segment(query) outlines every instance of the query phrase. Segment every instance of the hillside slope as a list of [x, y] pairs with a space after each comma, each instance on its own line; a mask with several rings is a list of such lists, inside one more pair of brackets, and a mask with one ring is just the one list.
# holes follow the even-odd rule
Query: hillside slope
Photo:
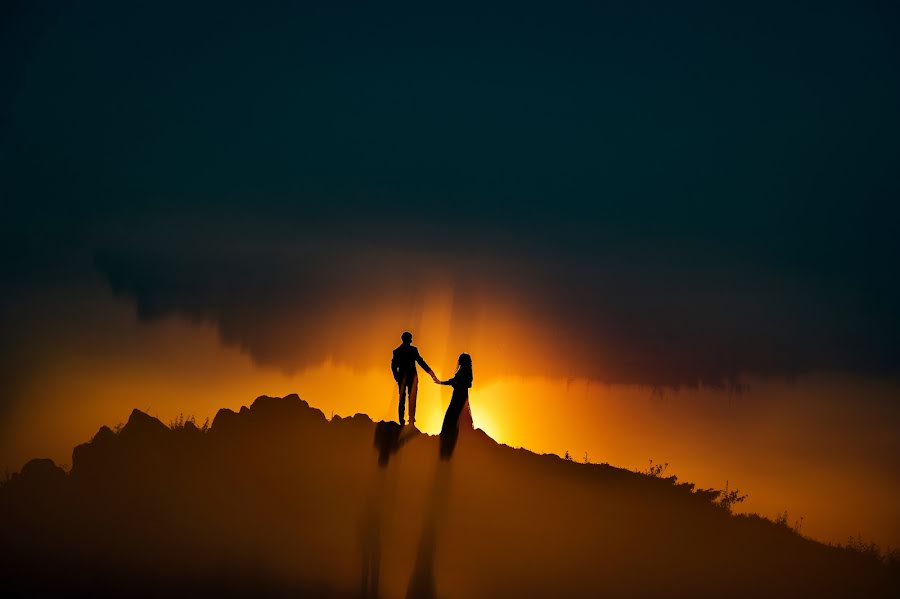
[[282, 398], [261, 397], [238, 413], [221, 409], [208, 432], [189, 424], [174, 430], [136, 409], [118, 434], [104, 426], [90, 442], [74, 448], [72, 471], [67, 474], [48, 460], [34, 460], [0, 489], [0, 548], [5, 556], [0, 567], [4, 588], [15, 592], [76, 591], [97, 594], [300, 594], [304, 596], [459, 597], [698, 596], [892, 596], [900, 589], [895, 573], [872, 558], [813, 542], [767, 520], [730, 515], [692, 487], [603, 465], [584, 465], [499, 445], [479, 431], [463, 433], [449, 459], [440, 459], [439, 439], [360, 415], [330, 421], [295, 395]]

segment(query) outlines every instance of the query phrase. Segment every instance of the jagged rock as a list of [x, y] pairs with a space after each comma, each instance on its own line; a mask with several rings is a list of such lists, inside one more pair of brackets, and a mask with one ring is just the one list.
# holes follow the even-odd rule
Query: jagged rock
[[66, 477], [65, 471], [54, 463], [51, 459], [44, 458], [42, 459], [33, 459], [24, 465], [21, 472], [21, 478], [43, 483], [64, 481]]
[[170, 429], [158, 419], [147, 414], [135, 408], [131, 414], [126, 424], [123, 428], [120, 434], [123, 438], [148, 435], [161, 435], [169, 433]]
[[115, 433], [108, 427], [103, 425], [89, 442], [77, 445], [72, 451], [72, 476], [77, 479], [89, 478], [93, 474], [98, 476], [102, 475], [104, 464], [107, 460], [106, 456], [115, 442], [117, 437]]
[[260, 396], [252, 403], [249, 411], [250, 415], [255, 422], [267, 422], [281, 426], [285, 425], [291, 422], [306, 419], [316, 420], [324, 422], [326, 420], [324, 415], [320, 410], [313, 408], [296, 394], [291, 394], [282, 398], [265, 396]]
[[217, 434], [227, 433], [235, 430], [240, 419], [239, 415], [232, 410], [227, 408], [223, 408], [218, 410], [213, 420], [210, 431]]
[[91, 440], [92, 443], [103, 443], [111, 441], [115, 437], [115, 433], [107, 426], [103, 425], [94, 436]]
[[27, 502], [32, 503], [36, 501], [40, 503], [46, 503], [53, 500], [55, 496], [64, 490], [67, 479], [67, 475], [64, 470], [55, 464], [52, 459], [33, 459], [24, 465], [20, 473], [14, 474], [2, 490], [6, 492], [27, 498]]

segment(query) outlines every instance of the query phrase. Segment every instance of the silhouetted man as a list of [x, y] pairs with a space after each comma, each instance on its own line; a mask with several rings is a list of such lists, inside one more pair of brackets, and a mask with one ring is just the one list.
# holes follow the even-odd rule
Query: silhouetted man
[[399, 389], [399, 421], [401, 425], [405, 424], [404, 414], [406, 394], [409, 398], [409, 406], [410, 424], [415, 426], [415, 414], [418, 380], [416, 362], [437, 382], [437, 377], [421, 356], [417, 348], [411, 344], [413, 335], [408, 331], [401, 334], [402, 344], [394, 350], [391, 365], [392, 373]]

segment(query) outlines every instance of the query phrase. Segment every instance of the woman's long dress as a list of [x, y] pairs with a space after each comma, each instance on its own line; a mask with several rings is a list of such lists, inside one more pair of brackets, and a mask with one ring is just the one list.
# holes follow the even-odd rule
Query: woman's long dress
[[444, 418], [440, 435], [440, 453], [442, 458], [447, 459], [452, 455], [458, 435], [461, 415], [465, 409], [467, 416], [468, 423], [471, 427], [471, 414], [468, 408], [468, 390], [471, 386], [472, 379], [470, 374], [458, 373], [446, 383], [454, 388], [451, 400]]
[[[451, 379], [446, 383], [453, 387], [453, 391], [450, 403], [446, 412], [442, 427], [441, 434], [449, 433], [458, 430], [460, 421], [460, 417], [467, 405], [468, 401], [468, 390], [471, 386], [472, 382], [471, 377], [458, 374]], [[470, 411], [468, 417], [471, 422]]]

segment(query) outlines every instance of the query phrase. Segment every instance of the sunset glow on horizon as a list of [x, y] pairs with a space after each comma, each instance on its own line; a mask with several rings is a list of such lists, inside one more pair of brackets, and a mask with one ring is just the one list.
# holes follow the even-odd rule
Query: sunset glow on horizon
[[[636, 385], [608, 385], [588, 380], [494, 373], [491, 369], [516, 363], [515, 349], [527, 341], [506, 344], [499, 358], [474, 334], [463, 348], [473, 354], [475, 379], [469, 400], [475, 424], [498, 442], [542, 453], [569, 454], [575, 459], [641, 470], [651, 461], [670, 464], [665, 474], [705, 487], [737, 487], [751, 495], [742, 508], [773, 517], [786, 510], [791, 518], [803, 518], [804, 534], [834, 542], [860, 533], [889, 545], [900, 540], [900, 522], [889, 498], [900, 490], [892, 473], [890, 426], [897, 414], [893, 407], [882, 413], [851, 413], [844, 408], [843, 397], [863, 392], [874, 406], [879, 396], [889, 397], [898, 390], [891, 383], [861, 385], [851, 377], [806, 377], [791, 383], [753, 379], [744, 394], [712, 389], [662, 391]], [[35, 385], [21, 391], [29, 399], [5, 420], [1, 456], [11, 471], [33, 456], [49, 456], [61, 463], [69, 463], [72, 446], [88, 441], [100, 426], [123, 422], [136, 407], [168, 423], [180, 415], [196, 418], [198, 425], [224, 407], [236, 410], [260, 395], [282, 396], [295, 392], [329, 418], [364, 413], [375, 421], [396, 419], [396, 388], [388, 370], [390, 350], [399, 342], [399, 330], [410, 327], [424, 357], [442, 379], [453, 375], [458, 351], [439, 340], [448, 338], [451, 316], [446, 294], [438, 294], [423, 303], [421, 334], [414, 323], [398, 325], [398, 335], [380, 340], [383, 368], [356, 368], [330, 361], [292, 373], [256, 364], [245, 352], [222, 344], [215, 326], [170, 318], [145, 324], [134, 321], [129, 303], [100, 290], [87, 306], [103, 306], [102, 319], [114, 325], [111, 339], [91, 338], [93, 310], [86, 310], [46, 340], [56, 352], [33, 377]], [[417, 427], [429, 435], [438, 433], [450, 391], [420, 376]]]

